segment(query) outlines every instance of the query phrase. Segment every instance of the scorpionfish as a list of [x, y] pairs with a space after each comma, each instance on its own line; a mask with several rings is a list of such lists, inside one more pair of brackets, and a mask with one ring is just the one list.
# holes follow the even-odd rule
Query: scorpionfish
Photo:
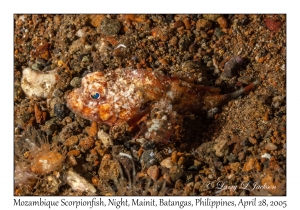
[[244, 93], [252, 89], [257, 83], [257, 81], [233, 93], [221, 95], [219, 88], [194, 84], [175, 77], [170, 77], [158, 72], [139, 69], [135, 70], [125, 69], [118, 69], [105, 75], [101, 72], [92, 72], [82, 78], [81, 88], [77, 88], [70, 92], [66, 99], [68, 108], [76, 114], [88, 120], [106, 124], [110, 126], [116, 126], [122, 123], [128, 123], [129, 127], [138, 127], [143, 133], [145, 138], [160, 143], [166, 143], [174, 130], [177, 114], [183, 114], [187, 112], [195, 113], [216, 107], [227, 101], [238, 97]]

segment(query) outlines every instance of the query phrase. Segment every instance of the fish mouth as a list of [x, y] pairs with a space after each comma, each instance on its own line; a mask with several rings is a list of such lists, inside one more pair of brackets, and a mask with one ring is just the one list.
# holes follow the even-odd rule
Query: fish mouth
[[80, 96], [79, 89], [74, 89], [74, 90], [70, 92], [66, 98], [67, 106], [72, 112], [74, 112], [81, 111], [83, 107], [82, 101], [80, 100]]

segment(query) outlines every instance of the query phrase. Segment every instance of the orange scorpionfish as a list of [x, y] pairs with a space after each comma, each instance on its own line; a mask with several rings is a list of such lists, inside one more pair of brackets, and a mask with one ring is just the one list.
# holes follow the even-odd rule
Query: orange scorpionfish
[[159, 143], [166, 143], [173, 132], [177, 114], [183, 114], [187, 112], [195, 113], [216, 107], [229, 100], [236, 98], [255, 87], [259, 83], [257, 81], [235, 92], [229, 94], [219, 95], [220, 89], [218, 88], [190, 83], [175, 77], [171, 77], [160, 73], [141, 69], [136, 70], [122, 69], [118, 69], [105, 75], [101, 72], [96, 72], [90, 73], [83, 77], [81, 87], [73, 90], [67, 97], [67, 107], [76, 114], [88, 120], [106, 124], [110, 126], [116, 126], [126, 122], [131, 127], [135, 127], [139, 124], [141, 120], [145, 121], [143, 125], [143, 133], [145, 138]]

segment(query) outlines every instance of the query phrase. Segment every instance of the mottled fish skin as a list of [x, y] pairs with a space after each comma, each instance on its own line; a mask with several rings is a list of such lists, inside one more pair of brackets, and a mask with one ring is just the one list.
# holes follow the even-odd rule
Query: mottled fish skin
[[[83, 118], [93, 121], [113, 126], [126, 122], [131, 126], [136, 126], [141, 119], [145, 119], [145, 115], [149, 115], [144, 125], [144, 132], [146, 138], [157, 142], [161, 142], [162, 138], [169, 138], [173, 130], [174, 121], [176, 118], [177, 113], [182, 114], [188, 111], [195, 113], [218, 106], [231, 99], [236, 98], [245, 92], [250, 90], [259, 83], [253, 83], [242, 89], [233, 93], [224, 95], [219, 95], [220, 89], [213, 87], [198, 85], [184, 81], [174, 77], [170, 77], [157, 72], [140, 69], [135, 70], [125, 69], [118, 69], [105, 75], [101, 72], [93, 72], [83, 77], [81, 87], [73, 90], [67, 97], [67, 105], [71, 111]], [[155, 118], [149, 117], [153, 115], [157, 115]]]

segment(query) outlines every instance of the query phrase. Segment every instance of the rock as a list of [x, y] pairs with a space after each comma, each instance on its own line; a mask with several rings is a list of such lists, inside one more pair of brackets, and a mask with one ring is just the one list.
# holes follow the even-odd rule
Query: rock
[[86, 34], [85, 35], [85, 30], [81, 29], [80, 29], [74, 34], [77, 36], [81, 38], [85, 36]]
[[174, 182], [178, 180], [183, 176], [184, 172], [184, 171], [182, 167], [182, 166], [177, 165], [173, 165], [170, 169], [169, 174], [172, 181]]
[[80, 154], [80, 150], [71, 150], [66, 154], [69, 156], [75, 156], [75, 157], [79, 155]]
[[66, 172], [65, 177], [67, 184], [75, 191], [87, 192], [89, 196], [90, 195], [95, 195], [96, 191], [96, 190], [93, 185], [88, 182], [88, 181], [78, 174], [71, 170], [70, 170]]
[[242, 171], [247, 171], [247, 172], [253, 169], [256, 169], [256, 171], [261, 171], [261, 167], [258, 160], [255, 158], [250, 158], [244, 165]]
[[219, 38], [224, 35], [223, 31], [219, 28], [215, 28], [214, 33], [215, 36]]
[[264, 153], [261, 157], [261, 158], [265, 158], [270, 159], [271, 157], [272, 156], [268, 153]]
[[47, 114], [46, 113], [46, 112], [41, 111], [39, 106], [36, 104], [34, 105], [35, 117], [37, 123], [42, 124], [45, 122]]
[[200, 157], [205, 156], [211, 152], [215, 151], [214, 150], [214, 147], [215, 143], [213, 142], [205, 142], [201, 144], [196, 150], [196, 152]]
[[106, 148], [109, 147], [113, 146], [113, 142], [111, 136], [102, 130], [99, 130], [97, 136], [98, 134], [98, 138]]
[[77, 88], [81, 86], [81, 78], [77, 77], [75, 77], [71, 80], [70, 84], [72, 87]]
[[252, 78], [247, 76], [242, 76], [238, 78], [238, 81], [244, 84], [250, 84], [252, 82]]
[[79, 124], [77, 122], [73, 122], [71, 123], [66, 125], [59, 134], [59, 136], [58, 140], [62, 143], [64, 143], [68, 138], [72, 136], [76, 133], [77, 133], [79, 128]]
[[57, 118], [55, 117], [45, 122], [45, 124], [42, 128], [42, 130], [46, 132], [47, 136], [51, 136], [57, 129], [57, 124], [56, 122]]
[[147, 171], [147, 174], [150, 176], [152, 180], [157, 181], [159, 176], [159, 167], [158, 169], [157, 165], [152, 165], [154, 166], [150, 166]]
[[39, 63], [35, 63], [30, 67], [34, 70], [41, 70], [42, 69], [42, 65], [38, 64]]
[[217, 20], [217, 21], [221, 28], [227, 28], [228, 26], [227, 20], [223, 17], [219, 17]]
[[165, 41], [169, 40], [169, 35], [168, 31], [163, 28], [159, 27], [154, 27], [156, 28], [152, 29], [151, 34], [152, 32], [153, 37], [155, 37], [159, 39], [164, 42]]
[[96, 137], [97, 136], [98, 128], [97, 123], [96, 122], [92, 122], [90, 127], [87, 128], [87, 132], [90, 137]]
[[190, 182], [186, 184], [184, 188], [184, 194], [186, 195], [190, 195], [192, 192], [193, 194], [194, 182]]
[[273, 195], [285, 195], [286, 193], [286, 182], [285, 178], [284, 180], [275, 179], [274, 175], [270, 172], [268, 172], [265, 177], [261, 180], [261, 183], [265, 189], [266, 189]]
[[69, 147], [70, 146], [76, 145], [78, 142], [79, 141], [77, 136], [71, 136], [71, 137], [67, 139], [64, 143], [65, 145]]
[[141, 161], [143, 168], [149, 168], [149, 167], [158, 163], [157, 158], [156, 160], [155, 154], [153, 150], [148, 150], [144, 151], [141, 157]]
[[187, 51], [189, 47], [192, 42], [191, 38], [187, 36], [182, 36], [179, 41], [178, 43], [179, 47], [179, 51], [182, 52]]
[[154, 149], [155, 147], [155, 143], [153, 141], [149, 141], [147, 139], [142, 145], [143, 149], [148, 150]]
[[277, 146], [271, 142], [270, 142], [265, 145], [265, 149], [268, 151], [272, 151], [277, 149]]
[[208, 20], [204, 19], [199, 19], [196, 24], [196, 28], [197, 30], [201, 30], [204, 29], [206, 31], [212, 27], [212, 23]]
[[[58, 97], [58, 98], [62, 97], [64, 93], [60, 90], [59, 89], [55, 89], [52, 94], [52, 95], [54, 98]], [[53, 108], [54, 108], [54, 107], [53, 106]]]
[[105, 18], [101, 21], [100, 27], [100, 31], [98, 29], [98, 32], [102, 32], [101, 33], [107, 36], [116, 35], [118, 34], [121, 28], [121, 24], [117, 19], [113, 19]]
[[228, 154], [229, 150], [229, 148], [227, 144], [227, 139], [223, 139], [221, 140], [216, 144], [214, 146], [215, 153], [218, 157], [222, 157]]
[[54, 106], [54, 112], [55, 116], [61, 119], [63, 119], [66, 115], [66, 107], [65, 105], [60, 103], [56, 103]]
[[190, 18], [186, 17], [183, 19], [183, 22], [185, 26], [185, 27], [187, 30], [191, 29], [192, 25], [191, 27], [191, 22]]
[[272, 18], [267, 18], [264, 20], [265, 22], [266, 27], [271, 31], [275, 31], [275, 32], [280, 30], [280, 29], [283, 24], [282, 22], [275, 17], [270, 17]]
[[111, 160], [111, 155], [107, 154], [105, 154], [102, 159], [98, 172], [99, 177], [106, 180], [113, 180], [118, 178], [120, 172], [119, 163], [116, 161], [115, 160]]
[[84, 45], [81, 39], [80, 38], [75, 40], [74, 40], [69, 48], [69, 52], [70, 54], [74, 54], [78, 51], [82, 51], [84, 49]]
[[91, 149], [94, 145], [95, 143], [95, 141], [93, 137], [88, 137], [81, 139], [79, 142], [79, 144], [84, 151], [87, 150]]
[[45, 72], [34, 70], [33, 71], [31, 68], [27, 68], [23, 70], [23, 74], [21, 82], [21, 86], [24, 92], [28, 97], [32, 97], [34, 96], [43, 98], [47, 98], [50, 92], [57, 82], [57, 79], [58, 75], [56, 74], [56, 70], [48, 71], [50, 72]]
[[236, 172], [240, 171], [239, 170], [240, 164], [239, 162], [233, 162], [235, 163], [231, 163], [229, 164], [231, 169]]
[[101, 14], [97, 15], [91, 15], [89, 16], [89, 20], [92, 26], [96, 27], [95, 28], [99, 26], [101, 22], [105, 17], [105, 15]]
[[218, 14], [204, 14], [203, 17], [207, 20], [215, 21], [222, 15]]
[[178, 42], [178, 37], [177, 36], [173, 36], [169, 41], [169, 44], [173, 46], [176, 46]]
[[279, 108], [280, 104], [281, 106], [285, 100], [284, 101], [285, 97], [286, 96], [276, 96], [272, 98], [272, 106], [275, 108]]
[[175, 28], [179, 28], [183, 26], [184, 26], [184, 24], [181, 20], [177, 20], [174, 24], [173, 27]]
[[173, 164], [171, 158], [172, 157], [169, 157], [165, 159], [159, 164], [162, 166], [166, 168], [171, 168], [171, 167]]
[[257, 144], [257, 139], [252, 137], [249, 137], [249, 142], [254, 145]]
[[178, 158], [177, 151], [173, 151], [175, 152], [172, 152], [171, 159], [174, 164], [176, 164], [178, 160]]
[[184, 165], [185, 161], [186, 163], [186, 158], [183, 156], [182, 155], [179, 159], [177, 164], [180, 165]]
[[186, 78], [184, 79], [192, 78], [198, 83], [203, 85], [206, 84], [207, 80], [207, 68], [199, 64], [199, 62], [193, 61], [185, 61], [181, 66], [182, 72], [181, 70], [180, 78]]

